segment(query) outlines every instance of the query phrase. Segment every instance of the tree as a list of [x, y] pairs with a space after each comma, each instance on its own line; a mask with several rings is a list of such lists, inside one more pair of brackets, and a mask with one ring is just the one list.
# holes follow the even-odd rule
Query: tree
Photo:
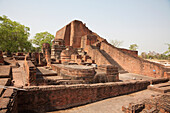
[[165, 53], [164, 51], [164, 54], [167, 55], [167, 59], [170, 60], [170, 44], [166, 43], [167, 46], [168, 44], [168, 49]]
[[163, 53], [168, 54], [170, 54], [170, 44], [166, 43], [167, 46], [168, 44], [168, 50], [165, 52]]
[[4, 16], [0, 16], [0, 49], [4, 51], [11, 52], [24, 51], [28, 51], [32, 45], [28, 40], [30, 28], [23, 25], [15, 21], [10, 20], [10, 19], [6, 17], [8, 16], [2, 15]]
[[157, 53], [154, 51], [149, 51], [149, 53], [142, 52], [141, 55], [142, 58], [149, 59], [161, 59], [168, 60], [170, 57], [170, 56], [166, 55], [165, 53], [161, 54]]
[[35, 33], [37, 34], [33, 37], [35, 38], [31, 40], [33, 44], [37, 45], [40, 49], [41, 48], [43, 43], [50, 43], [48, 44], [52, 45], [52, 41], [54, 38], [54, 36], [46, 31], [46, 32]]
[[110, 41], [112, 45], [116, 47], [120, 47], [122, 45], [123, 41], [116, 40], [112, 40]]
[[141, 55], [142, 58], [146, 59], [147, 57], [147, 53], [146, 52], [142, 52]]
[[138, 49], [138, 45], [137, 44], [134, 44], [130, 45], [129, 49], [132, 50], [136, 51]]

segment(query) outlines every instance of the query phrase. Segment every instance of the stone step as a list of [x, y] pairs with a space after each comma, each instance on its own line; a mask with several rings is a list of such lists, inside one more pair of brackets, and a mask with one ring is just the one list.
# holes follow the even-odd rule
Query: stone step
[[102, 55], [113, 65], [117, 66], [119, 69], [120, 70], [125, 70], [112, 58], [111, 57], [111, 56], [107, 54], [104, 50], [99, 50]]
[[120, 74], [129, 73], [128, 71], [124, 70], [120, 70], [118, 71]]

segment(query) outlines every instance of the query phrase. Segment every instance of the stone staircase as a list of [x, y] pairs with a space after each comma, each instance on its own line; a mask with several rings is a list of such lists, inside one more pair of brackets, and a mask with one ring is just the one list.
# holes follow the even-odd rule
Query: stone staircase
[[[92, 48], [88, 50], [91, 50], [91, 53], [96, 51], [93, 51], [93, 50], [97, 50], [98, 51], [98, 55], [101, 56], [106, 59], [105, 59], [107, 62], [112, 65], [118, 67], [119, 70], [119, 73], [129, 73], [120, 66], [116, 61], [108, 54], [104, 50], [102, 50], [100, 48], [93, 45], [90, 46]], [[94, 57], [92, 58], [93, 60], [97, 60], [97, 59], [95, 59], [96, 57], [95, 58]], [[88, 52], [87, 52], [87, 55], [88, 55]], [[98, 64], [98, 65], [101, 65], [101, 64]], [[89, 55], [91, 57], [90, 55]], [[100, 59], [100, 57], [99, 58]], [[92, 50], [91, 49], [92, 49]]]
[[100, 53], [109, 61], [110, 65], [111, 64], [118, 67], [119, 71], [119, 73], [127, 73], [127, 71], [122, 68], [112, 57], [111, 59], [111, 56], [107, 54], [104, 50], [100, 50], [99, 48]]

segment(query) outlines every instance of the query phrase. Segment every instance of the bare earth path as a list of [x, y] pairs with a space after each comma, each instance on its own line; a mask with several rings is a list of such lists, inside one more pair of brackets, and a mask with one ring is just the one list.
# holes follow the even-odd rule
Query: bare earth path
[[13, 76], [14, 86], [19, 87], [26, 85], [25, 84], [25, 80], [26, 82], [25, 77], [26, 79], [26, 74], [24, 70], [23, 71], [23, 67], [24, 61], [22, 60], [20, 61], [18, 61], [18, 62], [20, 66], [19, 68], [13, 68], [12, 73], [13, 71]]

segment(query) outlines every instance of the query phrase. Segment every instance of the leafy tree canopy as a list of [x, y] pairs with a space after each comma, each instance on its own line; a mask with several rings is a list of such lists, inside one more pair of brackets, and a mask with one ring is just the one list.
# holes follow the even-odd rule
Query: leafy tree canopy
[[166, 60], [170, 60], [169, 57], [170, 59], [170, 55], [162, 54], [158, 53], [154, 51], [149, 51], [149, 53], [143, 52], [141, 53], [141, 57], [147, 59], [157, 59], [164, 60], [162, 59]]
[[170, 44], [167, 43], [166, 45], [168, 45], [168, 49], [165, 53], [165, 54], [170, 55]]
[[52, 45], [52, 40], [54, 39], [54, 35], [51, 34], [46, 31], [46, 32], [35, 33], [37, 34], [33, 37], [35, 38], [31, 40], [33, 44], [34, 44], [40, 47], [41, 48], [43, 43], [50, 43], [48, 44]]
[[138, 49], [138, 45], [137, 44], [134, 44], [130, 45], [129, 49], [132, 50], [136, 51]]
[[30, 32], [29, 34], [30, 28], [23, 25], [15, 21], [10, 20], [7, 16], [3, 15], [4, 16], [0, 16], [0, 50], [11, 52], [24, 51], [28, 51], [30, 50], [32, 46], [31, 42], [28, 41], [28, 38], [30, 34]]

